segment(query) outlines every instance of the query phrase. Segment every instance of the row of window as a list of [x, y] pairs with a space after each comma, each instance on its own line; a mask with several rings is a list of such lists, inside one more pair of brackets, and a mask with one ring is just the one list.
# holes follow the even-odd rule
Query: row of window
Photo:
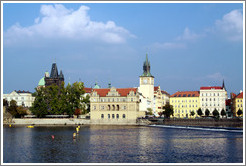
[[[187, 102], [187, 100], [180, 100], [182, 101], [178, 100], [173, 100], [171, 101], [175, 103], [178, 102], [178, 103], [181, 102]], [[197, 100], [189, 100], [189, 102], [193, 101], [191, 102], [197, 102]]]
[[[114, 111], [119, 111], [120, 109], [120, 106], [118, 105], [107, 105], [106, 109], [105, 106], [101, 106], [101, 110]], [[125, 106], [124, 105], [121, 109], [124, 110], [126, 110], [128, 108]], [[93, 106], [93, 109], [95, 110], [98, 108], [95, 106]]]
[[242, 100], [238, 100], [237, 102], [242, 102]]
[[216, 95], [216, 93], [205, 93], [201, 93], [201, 96], [215, 96], [220, 96], [220, 93], [217, 93], [218, 94]]
[[182, 106], [178, 105], [173, 106], [175, 107], [182, 108], [184, 107], [187, 108], [187, 106], [191, 107], [189, 108], [193, 107], [197, 107], [197, 105], [181, 105]]
[[[242, 105], [241, 103], [241, 107], [244, 107]], [[238, 106], [239, 107], [240, 107], [239, 103]]]
[[[186, 112], [191, 113], [191, 111], [190, 109], [189, 111], [185, 110], [186, 111], [182, 110], [174, 110], [174, 113], [188, 113]], [[197, 112], [195, 110], [191, 110], [193, 111], [194, 111], [195, 114]]]
[[[209, 103], [211, 104], [204, 103], [206, 104], [202, 104], [202, 106], [213, 106], [211, 105], [216, 106], [215, 102], [214, 104]], [[220, 106], [220, 104], [217, 105]]]
[[[211, 100], [216, 101], [216, 98], [214, 98], [212, 99], [211, 97], [210, 99], [206, 98], [204, 98], [206, 99], [202, 98], [202, 101], [213, 101]], [[218, 101], [220, 101], [220, 98], [218, 98], [217, 97]]]
[[[108, 119], [116, 119], [114, 118], [119, 119], [119, 114], [114, 115], [116, 114], [108, 114]], [[126, 117], [126, 115], [124, 114], [122, 114], [122, 118], [125, 119]], [[101, 114], [101, 119], [104, 119], [104, 114]]]
[[[131, 101], [131, 102], [135, 101], [134, 98], [128, 98], [128, 101], [127, 98], [102, 98], [101, 97], [100, 102], [122, 102]], [[98, 100], [94, 98], [92, 101], [97, 102], [95, 101], [99, 101]]]

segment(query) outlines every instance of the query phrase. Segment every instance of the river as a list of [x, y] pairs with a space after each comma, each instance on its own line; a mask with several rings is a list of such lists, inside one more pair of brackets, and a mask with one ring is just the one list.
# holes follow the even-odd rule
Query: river
[[243, 163], [243, 132], [239, 130], [221, 130], [205, 128], [194, 128], [190, 129], [174, 127], [160, 126], [112, 126], [82, 125], [75, 139], [73, 139], [73, 135], [76, 131], [76, 126], [47, 126], [28, 128], [22, 126], [7, 127], [3, 127], [3, 163]]

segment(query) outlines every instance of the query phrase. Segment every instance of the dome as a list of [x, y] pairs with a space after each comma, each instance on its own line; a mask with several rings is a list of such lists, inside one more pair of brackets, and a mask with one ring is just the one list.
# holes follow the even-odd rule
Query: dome
[[97, 83], [96, 81], [94, 88], [92, 89], [100, 89], [100, 87]]
[[38, 86], [45, 86], [45, 81], [44, 77], [42, 78], [41, 78], [38, 84]]

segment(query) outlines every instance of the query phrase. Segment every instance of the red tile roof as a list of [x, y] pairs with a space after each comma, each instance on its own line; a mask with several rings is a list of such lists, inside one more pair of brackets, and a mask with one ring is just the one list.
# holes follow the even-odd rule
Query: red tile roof
[[163, 90], [162, 89], [161, 93], [164, 94], [170, 95], [170, 94]]
[[231, 95], [231, 97], [232, 99], [236, 97], [236, 94], [232, 92]]
[[180, 92], [177, 92], [170, 96], [171, 97], [199, 97], [199, 91], [184, 91]]
[[218, 86], [214, 86], [210, 87], [211, 86], [207, 87], [200, 87], [200, 90], [204, 90], [217, 89], [223, 89], [223, 87]]
[[85, 94], [86, 93], [91, 93], [92, 89], [93, 88], [88, 88], [84, 87]]
[[154, 86], [154, 91], [156, 91], [160, 88], [157, 86], [155, 88]]
[[243, 98], [243, 92], [242, 92], [235, 97], [237, 98]]
[[[128, 95], [130, 91], [134, 91], [135, 94], [137, 90], [137, 88], [120, 88], [116, 89], [120, 95], [120, 96], [124, 97]], [[111, 89], [93, 89], [93, 91], [96, 91], [99, 96], [102, 97], [106, 97], [106, 96], [110, 90]]]

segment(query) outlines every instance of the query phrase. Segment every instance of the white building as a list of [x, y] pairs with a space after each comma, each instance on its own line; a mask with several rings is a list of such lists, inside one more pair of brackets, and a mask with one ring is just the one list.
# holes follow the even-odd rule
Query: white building
[[223, 86], [203, 87], [200, 88], [200, 106], [204, 115], [205, 115], [205, 111], [207, 108], [210, 112], [210, 115], [212, 115], [212, 112], [216, 109], [220, 114], [222, 109], [224, 109], [226, 112], [226, 104], [227, 96], [227, 92], [223, 83]]
[[13, 91], [9, 94], [3, 94], [3, 99], [7, 100], [10, 105], [10, 103], [11, 100], [15, 100], [17, 102], [17, 106], [31, 107], [34, 101], [35, 97], [33, 97], [31, 92], [27, 91], [19, 91], [21, 90], [17, 91], [15, 91], [17, 90]]

